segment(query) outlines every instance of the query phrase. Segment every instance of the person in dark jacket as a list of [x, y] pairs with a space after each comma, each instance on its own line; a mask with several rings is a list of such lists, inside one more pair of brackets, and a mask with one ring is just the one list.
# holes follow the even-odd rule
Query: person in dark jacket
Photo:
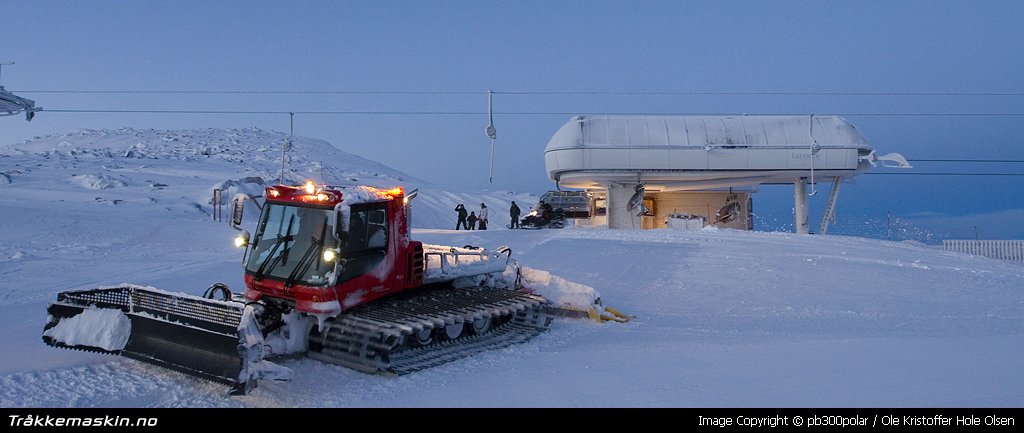
[[470, 212], [470, 213], [467, 219], [468, 223], [468, 230], [476, 230], [476, 223], [478, 219], [474, 212]]
[[551, 205], [541, 200], [539, 203], [539, 207], [540, 215], [544, 224], [548, 223], [553, 215], [553, 210]]
[[520, 217], [521, 211], [517, 205], [515, 201], [512, 201], [510, 209], [510, 213], [511, 221], [510, 228], [514, 229], [516, 228], [520, 228], [519, 223], [520, 225], [519, 215]]
[[456, 231], [461, 227], [466, 230], [469, 230], [469, 226], [467, 224], [467, 212], [464, 205], [460, 203], [455, 208], [455, 210], [458, 214], [458, 218], [456, 226]]

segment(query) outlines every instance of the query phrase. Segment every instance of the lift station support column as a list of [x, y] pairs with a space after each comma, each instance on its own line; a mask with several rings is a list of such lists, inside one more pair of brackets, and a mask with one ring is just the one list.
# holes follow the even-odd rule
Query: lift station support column
[[640, 217], [635, 215], [640, 209], [629, 209], [628, 204], [630, 199], [636, 192], [637, 183], [612, 183], [608, 185], [607, 194], [607, 214], [608, 228], [613, 229], [626, 229], [641, 228], [641, 221]]
[[808, 206], [806, 188], [807, 178], [797, 178], [794, 183], [794, 206], [795, 230], [797, 234], [809, 234], [809, 225]]

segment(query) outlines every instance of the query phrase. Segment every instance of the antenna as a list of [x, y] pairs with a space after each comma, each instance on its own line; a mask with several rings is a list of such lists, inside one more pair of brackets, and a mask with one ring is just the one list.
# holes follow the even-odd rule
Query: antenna
[[289, 134], [285, 142], [282, 147], [282, 165], [280, 179], [280, 184], [283, 185], [284, 183], [284, 178], [286, 162], [286, 153], [290, 148], [292, 143], [292, 139], [294, 127], [294, 112], [288, 112], [290, 118], [289, 123], [290, 123]]
[[491, 149], [489, 171], [489, 183], [493, 183], [494, 163], [495, 148], [496, 134], [496, 130], [493, 124], [493, 110], [492, 101], [493, 91], [488, 89], [488, 107], [489, 123], [485, 130], [486, 135], [491, 139]]

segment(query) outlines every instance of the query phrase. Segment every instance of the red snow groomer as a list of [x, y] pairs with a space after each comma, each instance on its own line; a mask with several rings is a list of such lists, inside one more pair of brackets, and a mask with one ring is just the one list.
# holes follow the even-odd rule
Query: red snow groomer
[[305, 353], [314, 358], [371, 373], [404, 374], [486, 350], [522, 342], [548, 329], [553, 318], [551, 308], [544, 298], [517, 290], [515, 280], [504, 275], [512, 254], [506, 247], [493, 252], [477, 248], [434, 247], [409, 239], [409, 199], [402, 188], [342, 187], [317, 186], [311, 181], [303, 186], [267, 186], [258, 225], [253, 236], [240, 228], [245, 195], [237, 195], [232, 204], [232, 226], [241, 231], [234, 243], [244, 249], [245, 295], [232, 294], [225, 284], [213, 284], [202, 297], [132, 285], [64, 292], [49, 306], [43, 341], [52, 346], [117, 354], [230, 385], [236, 395], [250, 391], [260, 378], [287, 379], [292, 372], [268, 360], [279, 355]]

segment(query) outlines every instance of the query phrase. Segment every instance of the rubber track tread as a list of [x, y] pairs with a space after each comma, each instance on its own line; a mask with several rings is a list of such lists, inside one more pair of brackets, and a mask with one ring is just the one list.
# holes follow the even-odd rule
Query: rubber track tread
[[[502, 289], [483, 288], [461, 289], [448, 288], [386, 301], [352, 310], [326, 324], [326, 329], [312, 340], [319, 348], [310, 351], [310, 357], [370, 373], [405, 374], [431, 367], [487, 350], [501, 348], [523, 342], [545, 331], [550, 325], [554, 315], [543, 298], [525, 293]], [[476, 319], [491, 319], [492, 329], [482, 334], [473, 334], [464, 329], [463, 335], [455, 339], [442, 339], [426, 346], [414, 346], [415, 332], [428, 331], [440, 336], [445, 326], [457, 324], [465, 326]]]

